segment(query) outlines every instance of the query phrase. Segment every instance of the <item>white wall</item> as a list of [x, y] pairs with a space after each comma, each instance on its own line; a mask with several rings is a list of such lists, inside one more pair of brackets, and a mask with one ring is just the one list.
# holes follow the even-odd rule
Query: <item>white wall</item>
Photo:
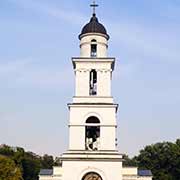
[[116, 145], [115, 147], [116, 141], [115, 142], [116, 136], [116, 125], [117, 127], [116, 120], [116, 106], [114, 105], [104, 105], [106, 106], [100, 105], [95, 105], [97, 106], [89, 105], [81, 105], [83, 106], [75, 105], [71, 105], [70, 108], [70, 115], [69, 134], [70, 132], [69, 141], [69, 149], [72, 150], [85, 150], [85, 128], [86, 124], [85, 122], [89, 116], [96, 116], [100, 121], [100, 132], [100, 150], [116, 150]]
[[75, 76], [75, 83], [76, 81], [75, 85], [76, 89], [75, 87], [76, 90], [75, 95], [78, 96], [89, 96], [89, 82], [90, 76], [89, 73], [91, 72], [84, 69], [76, 69]]
[[97, 73], [97, 97], [99, 96], [110, 97], [111, 95], [111, 84], [112, 70], [113, 72], [112, 66], [114, 65], [115, 61], [115, 60], [111, 58], [107, 59], [84, 59], [74, 58], [73, 60], [75, 75], [75, 79], [76, 85], [75, 83], [76, 89], [75, 96], [78, 97], [90, 96], [89, 93], [89, 87], [90, 75], [90, 71], [93, 69], [95, 69]]
[[137, 167], [123, 167], [122, 171], [123, 175], [136, 175], [137, 177], [138, 169]]
[[96, 161], [64, 161], [63, 164], [63, 180], [72, 180], [72, 176], [73, 178], [73, 180], [82, 180], [82, 178], [86, 173], [91, 172], [95, 172], [99, 174], [102, 178], [104, 180], [112, 180], [110, 179], [117, 180], [122, 180], [121, 170], [122, 164], [122, 162], [114, 162]]
[[97, 95], [102, 96], [111, 96], [111, 69], [107, 69], [105, 70], [99, 70], [97, 73]]
[[80, 57], [90, 57], [91, 47], [91, 42], [94, 38], [97, 42], [97, 57], [107, 57], [107, 52], [108, 42], [104, 35], [103, 37], [102, 35], [93, 33], [93, 34], [90, 33], [82, 37], [81, 41], [80, 42]]

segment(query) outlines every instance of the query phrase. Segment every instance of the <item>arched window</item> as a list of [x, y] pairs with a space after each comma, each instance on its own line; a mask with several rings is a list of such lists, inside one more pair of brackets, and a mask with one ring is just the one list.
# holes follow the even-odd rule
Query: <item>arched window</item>
[[97, 57], [97, 42], [94, 38], [91, 42], [91, 57], [93, 57], [93, 58]]
[[88, 172], [90, 173], [85, 174], [82, 179], [83, 180], [102, 180], [101, 176], [95, 172]]
[[88, 123], [92, 124], [92, 123], [96, 124], [100, 123], [99, 119], [97, 117], [93, 116], [89, 117], [86, 121], [86, 123]]
[[96, 42], [94, 43], [98, 42], [94, 39], [90, 41], [93, 43]]
[[86, 121], [85, 134], [85, 149], [88, 150], [95, 151], [99, 149], [100, 141], [100, 125], [99, 127], [100, 122], [98, 118], [94, 116], [89, 117]]
[[90, 95], [97, 95], [97, 74], [96, 70], [92, 69], [94, 70], [91, 70], [90, 75], [90, 83], [89, 81], [90, 90], [89, 91]]

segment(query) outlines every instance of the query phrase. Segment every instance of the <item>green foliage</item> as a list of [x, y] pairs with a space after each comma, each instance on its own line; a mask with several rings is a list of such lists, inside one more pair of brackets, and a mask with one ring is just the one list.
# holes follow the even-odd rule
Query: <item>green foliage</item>
[[54, 161], [54, 166], [62, 166], [62, 162], [60, 158], [58, 157], [56, 157]]
[[54, 164], [53, 156], [50, 156], [46, 154], [42, 157], [42, 165], [44, 169], [51, 169]]
[[132, 166], [137, 166], [137, 161], [128, 157], [129, 156], [125, 155], [123, 157], [124, 163], [123, 161], [123, 166], [127, 167], [126, 166], [132, 167], [130, 166], [134, 167]]
[[2, 145], [2, 147], [0, 149], [0, 154], [5, 156], [12, 157], [13, 157], [14, 154], [14, 150], [10, 147], [6, 145]]
[[0, 155], [0, 180], [21, 180], [23, 179], [22, 176], [20, 168], [16, 165], [14, 161], [7, 157]]
[[179, 175], [180, 165], [180, 146], [179, 146], [175, 143], [166, 142], [162, 143], [158, 143], [150, 146], [146, 146], [145, 149], [140, 151], [140, 155], [137, 158], [138, 163], [140, 168], [144, 168], [151, 169], [154, 175], [154, 178], [157, 180], [162, 180], [160, 179], [167, 180], [175, 180], [180, 179], [180, 173]]
[[23, 157], [21, 162], [23, 171], [23, 178], [26, 180], [38, 180], [38, 175], [41, 168], [41, 159], [37, 156], [34, 154], [30, 152], [26, 152], [28, 153], [25, 153], [24, 157]]
[[[19, 170], [24, 180], [38, 180], [38, 175], [41, 168], [49, 168], [51, 169], [54, 164], [54, 162], [53, 157], [48, 155], [43, 155], [45, 156], [41, 157], [31, 152], [25, 152], [24, 149], [19, 147], [13, 148], [9, 146], [5, 145], [4, 144], [1, 148], [0, 146], [0, 155], [2, 155], [10, 160], [18, 167], [18, 172]], [[0, 179], [1, 180], [9, 180], [6, 178], [4, 179]], [[7, 166], [8, 168], [8, 164], [6, 164], [5, 167]], [[13, 178], [12, 180], [14, 180]]]
[[168, 142], [158, 143], [151, 145], [147, 146], [142, 150], [141, 150], [139, 155], [131, 159], [129, 159], [126, 155], [125, 159], [125, 163], [123, 164], [127, 165], [132, 166], [130, 165], [137, 166], [136, 165], [141, 169], [149, 169], [153, 172], [154, 180], [179, 180], [180, 178], [180, 139], [179, 139], [174, 143]]

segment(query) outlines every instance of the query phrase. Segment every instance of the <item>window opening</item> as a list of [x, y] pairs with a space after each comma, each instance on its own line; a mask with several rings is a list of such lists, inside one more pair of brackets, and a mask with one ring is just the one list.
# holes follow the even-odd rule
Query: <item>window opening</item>
[[[88, 123], [91, 125], [88, 125], [84, 128], [86, 128], [85, 131], [86, 135], [85, 133], [85, 148], [86, 150], [95, 151], [99, 149], [100, 141], [100, 126], [95, 124], [99, 124], [100, 122], [98, 118], [94, 117], [91, 117], [87, 119], [86, 123]], [[94, 125], [91, 124], [93, 123]]]
[[90, 95], [97, 95], [97, 72], [94, 70], [93, 69], [90, 73], [90, 93], [89, 91]]
[[95, 58], [96, 56], [97, 58], [97, 47], [96, 40], [94, 38], [91, 42], [91, 57]]
[[86, 121], [86, 123], [90, 123], [90, 124], [94, 123], [95, 124], [99, 124], [100, 123], [99, 119], [94, 116], [89, 117]]
[[92, 42], [98, 42], [94, 39], [90, 42], [94, 43]]
[[91, 47], [91, 57], [94, 57], [92, 58], [97, 57], [97, 45], [96, 44], [92, 44]]

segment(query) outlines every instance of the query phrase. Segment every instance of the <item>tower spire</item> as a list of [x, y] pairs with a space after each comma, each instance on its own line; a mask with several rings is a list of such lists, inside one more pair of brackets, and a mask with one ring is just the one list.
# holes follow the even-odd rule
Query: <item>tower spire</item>
[[95, 0], [94, 0], [92, 4], [89, 6], [93, 8], [93, 15], [96, 15], [96, 7], [100, 6], [97, 4], [96, 4]]

